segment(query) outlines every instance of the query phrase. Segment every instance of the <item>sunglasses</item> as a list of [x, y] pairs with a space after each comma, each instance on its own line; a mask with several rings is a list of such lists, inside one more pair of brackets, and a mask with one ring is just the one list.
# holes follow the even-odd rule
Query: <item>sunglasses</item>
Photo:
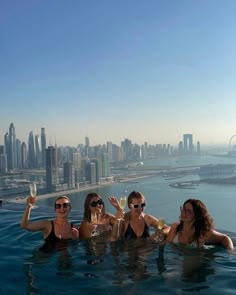
[[65, 208], [69, 208], [70, 207], [70, 203], [67, 202], [67, 203], [60, 204], [60, 203], [55, 204], [55, 209], [60, 209], [61, 207]]
[[193, 211], [189, 209], [186, 209], [182, 206], [180, 206], [180, 211], [185, 211], [183, 212], [187, 215], [192, 215], [193, 213]]
[[136, 208], [134, 209], [140, 208], [144, 208], [146, 205], [146, 203], [136, 204], [131, 204], [133, 203], [130, 204], [131, 208]]
[[102, 205], [105, 203], [101, 200], [97, 200], [99, 201], [94, 201], [90, 203], [90, 206], [93, 207], [97, 207], [97, 205]]

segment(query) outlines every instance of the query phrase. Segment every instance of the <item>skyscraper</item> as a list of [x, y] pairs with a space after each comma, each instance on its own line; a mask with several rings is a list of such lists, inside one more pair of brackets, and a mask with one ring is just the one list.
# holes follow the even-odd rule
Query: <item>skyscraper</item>
[[8, 141], [7, 152], [8, 168], [9, 170], [13, 170], [16, 169], [16, 141], [15, 128], [13, 123], [11, 123], [9, 129]]
[[21, 154], [22, 164], [22, 168], [24, 169], [28, 168], [28, 159], [27, 146], [25, 142], [24, 141], [21, 145]]
[[71, 162], [65, 162], [63, 165], [63, 170], [64, 180], [64, 184], [65, 182], [68, 186], [68, 189], [72, 189], [75, 188], [75, 173], [74, 168]]
[[42, 168], [45, 168], [46, 164], [46, 139], [45, 128], [41, 128], [41, 153], [42, 159], [41, 164], [42, 162]]
[[40, 145], [41, 147], [39, 135], [35, 135], [35, 166], [36, 168], [40, 168], [41, 166], [41, 156]]
[[49, 146], [46, 150], [46, 180], [47, 190], [48, 192], [52, 192], [56, 191], [57, 187], [57, 186], [59, 183], [58, 165], [57, 156], [57, 150], [55, 147], [51, 146]]
[[183, 135], [184, 147], [184, 154], [192, 154], [193, 152], [193, 138], [192, 134], [185, 134]]
[[35, 168], [35, 150], [34, 137], [33, 132], [32, 130], [29, 134], [28, 143], [28, 167], [31, 168]]

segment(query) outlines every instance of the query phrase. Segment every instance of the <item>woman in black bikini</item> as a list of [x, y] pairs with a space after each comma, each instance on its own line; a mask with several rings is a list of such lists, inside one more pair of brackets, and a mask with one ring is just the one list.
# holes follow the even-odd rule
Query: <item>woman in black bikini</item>
[[[124, 220], [123, 229], [120, 235], [127, 239], [130, 238], [149, 238], [154, 239], [159, 236], [158, 225], [159, 220], [153, 216], [144, 213], [144, 209], [146, 205], [145, 196], [140, 192], [134, 191], [129, 194], [128, 199], [128, 206], [130, 211], [124, 214]], [[165, 225], [163, 229], [164, 235], [167, 235], [169, 231], [169, 226]], [[155, 233], [150, 236], [149, 228], [151, 227], [155, 228]]]
[[42, 220], [33, 222], [29, 222], [30, 215], [32, 207], [36, 201], [36, 197], [27, 197], [27, 206], [22, 218], [21, 223], [21, 228], [30, 231], [41, 231], [44, 239], [47, 244], [55, 245], [58, 242], [67, 240], [71, 239], [76, 240], [79, 236], [79, 232], [77, 228], [72, 224], [68, 221], [68, 217], [71, 207], [69, 198], [65, 196], [62, 196], [57, 198], [54, 205], [56, 214], [57, 215], [55, 220]]

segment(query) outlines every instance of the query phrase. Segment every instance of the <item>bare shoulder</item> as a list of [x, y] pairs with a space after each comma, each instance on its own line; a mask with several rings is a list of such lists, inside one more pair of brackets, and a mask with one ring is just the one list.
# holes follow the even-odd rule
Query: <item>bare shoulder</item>
[[180, 223], [181, 222], [176, 222], [172, 224], [171, 225], [171, 229], [175, 230]]
[[150, 224], [152, 224], [154, 222], [158, 222], [158, 219], [157, 218], [153, 216], [148, 214], [144, 214], [144, 217], [145, 221], [149, 223]]

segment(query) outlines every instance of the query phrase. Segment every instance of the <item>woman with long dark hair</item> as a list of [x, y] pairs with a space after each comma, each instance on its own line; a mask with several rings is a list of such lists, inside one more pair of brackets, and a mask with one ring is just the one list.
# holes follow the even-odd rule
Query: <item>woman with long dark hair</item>
[[233, 250], [233, 243], [230, 237], [225, 234], [219, 232], [214, 229], [213, 220], [208, 211], [205, 205], [201, 200], [195, 199], [187, 199], [184, 203], [180, 208], [180, 221], [173, 224], [166, 240], [167, 242], [171, 242], [176, 243], [187, 245], [193, 247], [201, 247], [205, 244], [219, 244], [223, 246], [229, 250]]
[[[96, 192], [90, 192], [86, 197], [84, 204], [84, 213], [83, 220], [79, 228], [80, 238], [85, 239], [95, 236], [100, 235], [105, 233], [110, 234], [112, 230], [113, 225], [117, 223], [117, 218], [113, 215], [105, 211], [105, 205], [101, 197]], [[117, 200], [113, 197], [110, 197], [109, 200], [113, 206], [117, 208], [121, 215], [123, 210], [119, 210], [119, 207]], [[117, 212], [117, 216], [120, 214]]]

